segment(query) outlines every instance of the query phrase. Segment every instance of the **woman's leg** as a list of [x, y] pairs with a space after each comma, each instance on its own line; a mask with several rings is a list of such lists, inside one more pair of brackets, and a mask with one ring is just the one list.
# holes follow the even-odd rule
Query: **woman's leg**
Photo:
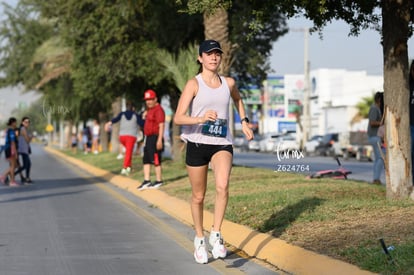
[[16, 156], [12, 156], [11, 158], [10, 156], [10, 166], [9, 170], [10, 178], [10, 183], [14, 182], [15, 180], [15, 170], [17, 161]]
[[23, 166], [24, 171], [25, 169], [26, 178], [29, 179], [30, 177], [31, 161], [30, 156], [27, 154], [21, 154], [22, 158]]
[[[14, 173], [15, 176], [19, 174], [21, 175], [23, 181], [23, 173], [22, 173], [25, 168], [24, 158], [22, 153], [18, 153], [20, 154], [15, 158], [17, 158], [16, 161], [15, 169], [16, 169]], [[19, 156], [22, 156], [22, 163], [23, 161], [22, 165], [20, 165]]]
[[232, 162], [233, 156], [230, 152], [226, 151], [219, 151], [213, 155], [211, 162], [211, 166], [214, 173], [216, 189], [215, 205], [214, 214], [214, 222], [212, 230], [220, 233], [222, 223], [224, 218], [225, 212], [227, 206], [229, 194], [229, 180], [232, 166]]
[[381, 142], [380, 137], [374, 136], [369, 138], [369, 141], [373, 148], [375, 156], [374, 164], [373, 169], [373, 181], [380, 180], [382, 171], [383, 171], [384, 167], [383, 159], [382, 159], [380, 150], [380, 146]]
[[206, 191], [207, 181], [207, 177], [208, 165], [200, 166], [194, 167], [196, 166], [187, 166], [187, 170], [192, 188], [191, 205], [191, 210], [194, 224], [196, 233], [196, 236], [200, 238], [204, 236], [203, 229], [203, 220], [204, 200]]

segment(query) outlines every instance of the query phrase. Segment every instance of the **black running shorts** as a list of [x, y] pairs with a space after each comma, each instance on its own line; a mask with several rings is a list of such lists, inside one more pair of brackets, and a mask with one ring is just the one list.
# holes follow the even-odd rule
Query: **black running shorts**
[[186, 164], [189, 166], [203, 166], [208, 164], [211, 160], [212, 156], [216, 153], [220, 151], [228, 151], [233, 155], [233, 145], [217, 145], [203, 144], [197, 143], [187, 142], [186, 155]]
[[152, 164], [156, 166], [162, 165], [161, 164], [162, 160], [161, 155], [162, 157], [163, 148], [162, 150], [158, 150], [156, 149], [156, 145], [158, 137], [157, 135], [150, 135], [152, 136], [147, 136], [145, 139], [145, 143], [143, 151], [143, 164]]

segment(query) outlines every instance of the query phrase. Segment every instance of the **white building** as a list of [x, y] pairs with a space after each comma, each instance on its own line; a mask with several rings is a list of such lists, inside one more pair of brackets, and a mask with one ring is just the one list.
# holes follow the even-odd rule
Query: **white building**
[[323, 134], [333, 132], [339, 132], [354, 131], [358, 130], [365, 131], [367, 125], [363, 123], [351, 123], [358, 111], [355, 106], [366, 97], [372, 97], [378, 91], [383, 91], [383, 76], [368, 76], [365, 71], [348, 71], [340, 69], [318, 69], [310, 73], [311, 81], [311, 93], [310, 108], [312, 123], [311, 134]]
[[[311, 126], [309, 136], [320, 134], [322, 135], [331, 132], [343, 132], [353, 130], [366, 130], [366, 122], [356, 123], [351, 123], [357, 113], [356, 104], [362, 101], [364, 97], [369, 97], [373, 96], [375, 92], [383, 90], [383, 76], [370, 76], [364, 71], [349, 71], [342, 69], [318, 69], [310, 72], [310, 104]], [[245, 99], [250, 115], [257, 121], [260, 133], [277, 132], [282, 132], [288, 130], [298, 130], [295, 112], [303, 110], [304, 96], [304, 75], [285, 75], [283, 76], [269, 76], [264, 85], [263, 91], [253, 89], [249, 96]]]

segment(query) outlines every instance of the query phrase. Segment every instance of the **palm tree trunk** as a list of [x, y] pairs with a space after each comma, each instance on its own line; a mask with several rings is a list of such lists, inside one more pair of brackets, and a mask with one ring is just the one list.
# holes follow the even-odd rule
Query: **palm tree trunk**
[[232, 62], [232, 58], [233, 48], [234, 48], [229, 40], [229, 29], [228, 31], [229, 23], [228, 14], [226, 10], [222, 8], [219, 8], [211, 14], [204, 12], [203, 16], [205, 31], [204, 30], [205, 39], [213, 39], [219, 42], [223, 50], [223, 56], [221, 65], [220, 70], [220, 74], [228, 76]]

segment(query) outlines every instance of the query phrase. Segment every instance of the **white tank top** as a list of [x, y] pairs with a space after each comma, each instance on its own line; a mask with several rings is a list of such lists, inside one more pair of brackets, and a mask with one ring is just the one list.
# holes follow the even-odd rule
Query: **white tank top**
[[218, 115], [218, 120], [210, 125], [205, 124], [189, 125], [184, 125], [181, 137], [184, 141], [189, 141], [195, 143], [218, 145], [228, 145], [232, 144], [232, 137], [230, 132], [229, 115], [230, 90], [225, 78], [220, 76], [221, 86], [217, 88], [212, 88], [206, 85], [200, 73], [196, 77], [198, 84], [198, 91], [196, 96], [194, 97], [190, 107], [190, 117], [202, 117], [207, 110], [215, 110]]

